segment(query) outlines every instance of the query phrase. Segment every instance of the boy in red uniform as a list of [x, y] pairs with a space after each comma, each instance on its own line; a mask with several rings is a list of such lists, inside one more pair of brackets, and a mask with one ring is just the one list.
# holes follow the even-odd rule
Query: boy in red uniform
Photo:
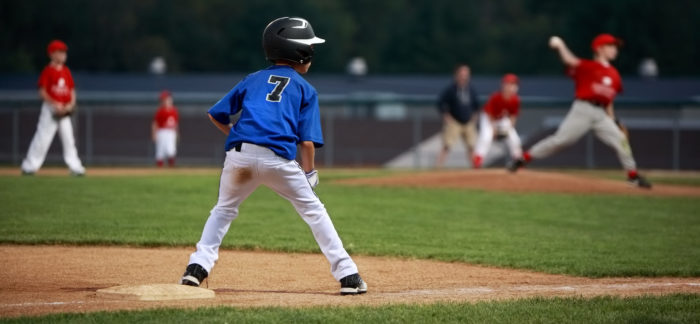
[[172, 96], [169, 91], [162, 91], [160, 95], [160, 105], [154, 117], [152, 124], [152, 139], [156, 146], [155, 154], [156, 156], [156, 163], [158, 167], [162, 167], [166, 158], [170, 167], [174, 166], [175, 162], [177, 138], [178, 137], [179, 115], [177, 109], [173, 104]]
[[590, 130], [603, 142], [615, 150], [622, 165], [627, 172], [627, 179], [630, 184], [642, 188], [651, 188], [651, 184], [637, 172], [635, 161], [627, 138], [617, 125], [613, 105], [614, 97], [623, 90], [621, 77], [615, 67], [609, 63], [617, 57], [620, 40], [609, 34], [599, 34], [592, 42], [591, 46], [594, 53], [594, 60], [580, 59], [571, 52], [560, 37], [554, 36], [550, 38], [549, 46], [558, 52], [561, 59], [568, 69], [568, 74], [575, 80], [575, 100], [569, 112], [555, 134], [548, 137], [535, 144], [529, 151], [524, 153], [522, 159], [515, 160], [508, 168], [514, 172], [532, 160], [544, 158], [573, 143], [579, 139]]
[[32, 175], [40, 169], [46, 157], [47, 152], [56, 133], [58, 131], [62, 143], [64, 160], [73, 176], [81, 176], [85, 174], [85, 169], [77, 153], [70, 115], [74, 112], [76, 101], [76, 94], [73, 79], [69, 69], [65, 64], [67, 57], [67, 45], [58, 39], [49, 43], [47, 50], [50, 62], [41, 73], [38, 83], [40, 97], [43, 101], [37, 129], [32, 140], [26, 156], [21, 165], [22, 173], [26, 175]]
[[521, 141], [515, 129], [515, 126], [520, 106], [520, 100], [517, 94], [518, 90], [518, 79], [516, 75], [508, 73], [503, 77], [501, 91], [492, 94], [489, 100], [485, 106], [480, 118], [480, 132], [472, 162], [474, 168], [480, 168], [494, 138], [502, 138], [506, 140], [513, 159], [518, 159], [522, 157]]

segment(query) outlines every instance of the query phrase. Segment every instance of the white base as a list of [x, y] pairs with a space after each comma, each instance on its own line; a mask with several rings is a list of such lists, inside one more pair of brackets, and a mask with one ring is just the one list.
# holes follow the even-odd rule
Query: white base
[[150, 301], [175, 300], [184, 299], [206, 299], [215, 297], [214, 291], [208, 289], [197, 287], [175, 284], [153, 284], [149, 285], [136, 285], [132, 286], [128, 285], [107, 288], [97, 290], [97, 296], [102, 298], [129, 300]]

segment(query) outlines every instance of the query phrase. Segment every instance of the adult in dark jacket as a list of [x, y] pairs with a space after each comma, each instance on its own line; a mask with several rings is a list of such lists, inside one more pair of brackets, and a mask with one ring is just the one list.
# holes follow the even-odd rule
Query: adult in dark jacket
[[469, 162], [477, 139], [476, 123], [479, 106], [477, 93], [471, 84], [470, 79], [470, 69], [468, 65], [464, 64], [460, 64], [455, 68], [454, 75], [454, 82], [441, 93], [437, 106], [443, 120], [443, 129], [442, 133], [443, 145], [442, 149], [436, 161], [436, 167], [443, 167], [448, 153], [459, 137], [461, 137], [465, 145], [467, 156]]

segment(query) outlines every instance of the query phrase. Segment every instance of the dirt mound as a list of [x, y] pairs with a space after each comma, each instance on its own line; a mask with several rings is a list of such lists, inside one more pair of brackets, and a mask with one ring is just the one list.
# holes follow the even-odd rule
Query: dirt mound
[[469, 301], [492, 300], [538, 296], [593, 296], [606, 295], [633, 296], [645, 294], [700, 293], [700, 278], [617, 278], [595, 279], [468, 265], [468, 264], [358, 256], [354, 258], [369, 286], [369, 293], [359, 296], [340, 296], [338, 292], [339, 284], [330, 276], [328, 263], [321, 254], [292, 254], [240, 251], [222, 251], [220, 260], [204, 286], [217, 292], [215, 299], [176, 301], [131, 301], [100, 298], [96, 293], [98, 289], [122, 285], [177, 283], [193, 249], [175, 248], [83, 247], [63, 246], [25, 246], [3, 245], [0, 250], [5, 259], [5, 280], [0, 290], [0, 317], [69, 312], [82, 312], [170, 307], [189, 308], [220, 305], [243, 307], [258, 306], [281, 306], [298, 307], [319, 305], [330, 306], [372, 305], [404, 303], [428, 303], [440, 301]]
[[631, 186], [622, 180], [612, 180], [568, 174], [527, 170], [522, 170], [514, 174], [506, 170], [487, 170], [431, 171], [410, 174], [402, 174], [380, 177], [345, 179], [337, 181], [339, 183], [355, 185], [400, 186], [442, 188], [466, 188], [505, 192], [577, 193], [594, 194], [647, 195], [652, 196], [700, 196], [700, 188], [665, 185], [654, 185], [652, 190], [642, 189]]

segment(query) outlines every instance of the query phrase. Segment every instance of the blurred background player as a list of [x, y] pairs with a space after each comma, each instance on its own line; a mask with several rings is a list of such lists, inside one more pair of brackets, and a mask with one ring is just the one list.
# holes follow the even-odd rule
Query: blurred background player
[[173, 104], [173, 99], [170, 91], [162, 91], [159, 97], [160, 101], [160, 106], [154, 116], [152, 124], [152, 139], [155, 144], [155, 151], [156, 163], [158, 167], [162, 167], [166, 158], [170, 167], [174, 167], [175, 161], [177, 140], [179, 135], [179, 115], [177, 109]]
[[71, 118], [76, 102], [76, 95], [74, 83], [70, 70], [65, 64], [67, 57], [67, 45], [59, 40], [52, 40], [47, 47], [47, 52], [51, 62], [45, 67], [40, 76], [38, 83], [40, 97], [43, 101], [36, 131], [30, 145], [26, 157], [21, 164], [22, 174], [31, 175], [38, 171], [44, 162], [48, 151], [55, 135], [58, 130], [62, 145], [64, 161], [69, 168], [72, 175], [81, 176], [85, 174], [85, 169], [77, 153]]
[[436, 167], [440, 168], [444, 166], [448, 154], [450, 149], [455, 143], [460, 136], [463, 140], [466, 148], [467, 159], [469, 160], [474, 148], [477, 139], [476, 120], [476, 115], [479, 109], [478, 96], [470, 81], [470, 69], [468, 65], [464, 64], [460, 64], [455, 68], [454, 75], [454, 82], [443, 91], [440, 96], [437, 107], [442, 116], [443, 122], [443, 147], [437, 158]]
[[520, 107], [520, 100], [518, 96], [518, 77], [513, 74], [506, 74], [502, 80], [501, 90], [492, 94], [480, 115], [479, 136], [475, 150], [472, 163], [474, 168], [480, 168], [488, 152], [494, 138], [505, 140], [509, 149], [512, 159], [519, 159], [522, 157], [521, 140], [516, 131], [515, 126]]
[[514, 161], [508, 168], [513, 172], [532, 160], [544, 158], [573, 143], [579, 139], [590, 130], [603, 142], [615, 150], [622, 165], [627, 172], [628, 183], [643, 188], [651, 188], [651, 184], [637, 172], [636, 165], [628, 140], [621, 129], [615, 117], [613, 103], [616, 95], [622, 91], [622, 80], [616, 68], [609, 63], [617, 57], [620, 40], [609, 34], [601, 34], [593, 39], [591, 46], [594, 54], [594, 60], [580, 59], [570, 51], [561, 38], [554, 36], [550, 38], [549, 46], [558, 52], [561, 59], [568, 69], [568, 74], [575, 80], [575, 99], [569, 112], [555, 133], [535, 144], [529, 151], [523, 154], [523, 158]]
[[[267, 68], [248, 75], [209, 110], [209, 118], [214, 125], [227, 135], [225, 160], [220, 182], [218, 201], [206, 222], [195, 252], [191, 254], [189, 263], [181, 280], [184, 285], [198, 286], [210, 273], [218, 258], [219, 247], [232, 222], [238, 215], [240, 204], [260, 185], [265, 185], [289, 201], [303, 220], [307, 223], [320, 249], [330, 264], [333, 277], [340, 282], [340, 294], [345, 295], [367, 293], [367, 286], [360, 276], [356, 265], [344, 248], [325, 207], [313, 190], [318, 184], [318, 174], [314, 166], [315, 148], [323, 146], [323, 141], [317, 92], [301, 75], [306, 73], [310, 67], [314, 52], [314, 44], [320, 44], [326, 41], [316, 36], [310, 24], [305, 19], [282, 17], [269, 23], [263, 33], [263, 46], [266, 58], [274, 64]], [[240, 117], [232, 127], [230, 116], [239, 113]], [[299, 149], [300, 164], [295, 161]]]

